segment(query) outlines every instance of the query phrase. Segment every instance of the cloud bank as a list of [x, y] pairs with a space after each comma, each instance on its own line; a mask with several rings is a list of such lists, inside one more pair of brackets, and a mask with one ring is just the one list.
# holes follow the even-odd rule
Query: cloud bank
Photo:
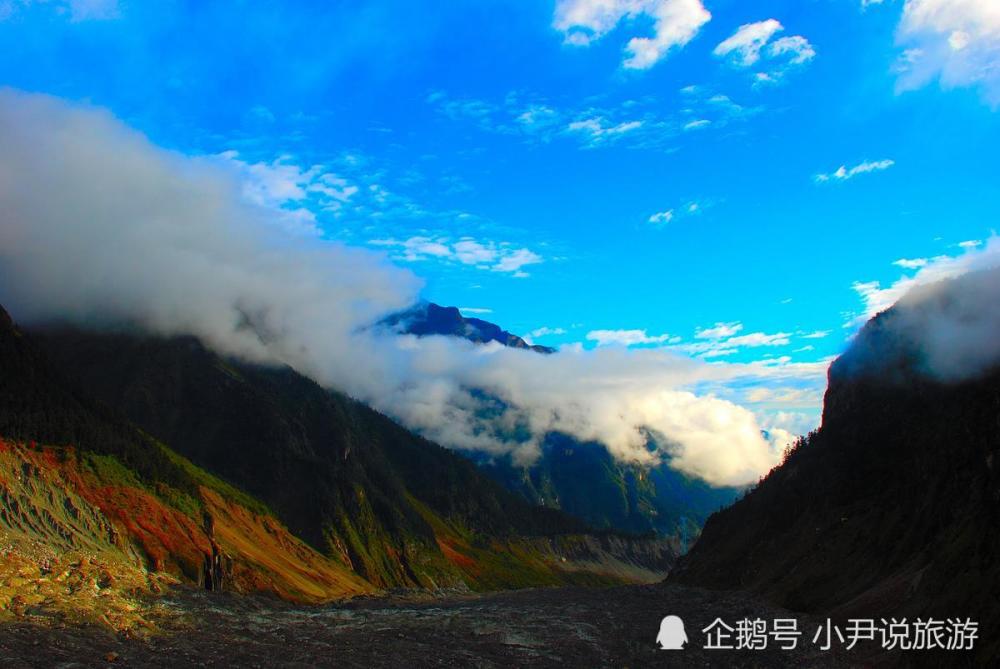
[[[407, 307], [418, 299], [422, 283], [410, 272], [394, 266], [384, 254], [352, 248], [309, 234], [290, 234], [279, 212], [247, 194], [240, 168], [216, 157], [194, 158], [158, 148], [103, 110], [71, 105], [54, 98], [2, 90], [0, 100], [0, 299], [20, 322], [29, 324], [60, 320], [91, 327], [135, 325], [162, 335], [193, 334], [221, 353], [267, 363], [286, 363], [326, 385], [349, 393], [446, 446], [511, 455], [523, 463], [531, 462], [546, 431], [560, 430], [582, 440], [598, 440], [621, 460], [653, 463], [669, 452], [675, 467], [714, 484], [746, 484], [774, 465], [784, 444], [766, 441], [752, 412], [715, 396], [698, 396], [687, 389], [725, 377], [726, 370], [660, 350], [624, 351], [621, 347], [544, 356], [499, 346], [478, 346], [453, 338], [399, 336], [367, 327], [387, 313]], [[661, 437], [652, 451], [646, 438], [650, 432]]]

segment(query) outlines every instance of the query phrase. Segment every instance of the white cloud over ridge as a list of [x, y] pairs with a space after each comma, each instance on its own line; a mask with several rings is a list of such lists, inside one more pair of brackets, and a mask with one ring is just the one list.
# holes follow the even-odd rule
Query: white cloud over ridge
[[653, 20], [653, 35], [649, 37], [632, 37], [625, 46], [626, 57], [621, 65], [627, 69], [645, 70], [656, 64], [672, 50], [683, 47], [694, 38], [711, 17], [700, 0], [557, 0], [552, 26], [564, 34], [566, 44], [585, 46], [603, 37], [624, 21], [645, 17]]
[[[657, 350], [630, 351], [614, 348], [543, 355], [499, 346], [479, 346], [454, 338], [398, 336], [367, 327], [387, 313], [407, 307], [418, 299], [422, 283], [411, 273], [389, 263], [384, 255], [305, 235], [289, 235], [272, 208], [248, 199], [240, 168], [211, 157], [193, 158], [160, 149], [103, 110], [69, 105], [54, 98], [0, 90], [0, 295], [0, 300], [23, 324], [62, 320], [99, 328], [131, 323], [162, 335], [193, 334], [218, 352], [261, 362], [288, 364], [328, 386], [339, 388], [446, 446], [509, 454], [526, 463], [537, 454], [542, 435], [559, 430], [580, 439], [600, 441], [619, 459], [653, 463], [665, 452], [648, 450], [644, 428], [660, 434], [676, 468], [715, 484], [751, 483], [778, 460], [781, 444], [763, 439], [754, 413], [720, 397], [696, 395], [691, 389], [706, 382], [721, 383], [732, 374], [781, 376], [798, 373], [785, 361], [728, 369]], [[420, 252], [478, 255], [486, 251], [430, 239]], [[470, 391], [476, 388], [504, 402], [500, 416], [484, 417], [481, 396]], [[520, 255], [495, 260], [506, 271], [526, 259]]]
[[888, 322], [898, 336], [916, 345], [921, 352], [928, 372], [946, 381], [954, 381], [970, 378], [1000, 365], [1000, 339], [996, 336], [1000, 328], [1000, 238], [993, 236], [983, 248], [967, 247], [961, 256], [939, 256], [929, 260], [913, 275], [903, 277], [884, 289], [879, 282], [858, 282], [853, 285], [865, 304], [865, 315], [847, 324], [854, 327], [871, 316], [894, 305], [895, 318]]
[[971, 246], [962, 246], [965, 252], [958, 256], [942, 255], [927, 259], [896, 261], [892, 264], [908, 269], [919, 269], [915, 274], [903, 276], [885, 288], [879, 281], [855, 281], [852, 287], [861, 299], [864, 307], [861, 313], [854, 316], [846, 323], [844, 327], [857, 327], [876, 314], [887, 309], [912, 291], [946, 280], [956, 278], [971, 272], [1000, 266], [1000, 239], [992, 236], [982, 250], [977, 250], [981, 243]]

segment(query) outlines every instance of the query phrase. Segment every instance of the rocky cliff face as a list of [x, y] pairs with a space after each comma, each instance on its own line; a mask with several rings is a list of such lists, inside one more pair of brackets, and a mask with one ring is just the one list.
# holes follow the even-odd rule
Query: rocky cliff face
[[743, 500], [710, 518], [699, 541], [670, 578], [681, 583], [754, 590], [789, 608], [862, 616], [900, 616], [971, 617], [983, 623], [982, 658], [998, 651], [1000, 622], [1000, 480], [1000, 370], [987, 368], [972, 376], [947, 382], [929, 372], [920, 343], [898, 327], [901, 316], [898, 306], [876, 317], [864, 327], [848, 351], [830, 367], [822, 428], [803, 442]]

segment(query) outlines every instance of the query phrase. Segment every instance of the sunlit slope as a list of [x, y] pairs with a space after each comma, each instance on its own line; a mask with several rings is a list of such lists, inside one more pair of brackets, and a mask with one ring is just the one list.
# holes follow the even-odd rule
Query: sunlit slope
[[90, 556], [120, 567], [160, 573], [193, 584], [203, 584], [205, 557], [217, 552], [226, 563], [226, 589], [242, 592], [267, 592], [298, 601], [322, 601], [372, 591], [372, 587], [343, 565], [322, 555], [290, 534], [273, 516], [253, 510], [204, 485], [192, 496], [162, 484], [149, 486], [111, 457], [65, 448], [37, 448], [0, 441], [0, 527], [6, 545], [24, 555], [43, 559], [75, 554]]
[[261, 502], [198, 467], [135, 428], [106, 407], [66, 384], [28, 337], [15, 328], [6, 313], [0, 310], [0, 505], [0, 528], [13, 553], [15, 549], [30, 562], [78, 553], [195, 583], [203, 583], [205, 559], [217, 554], [227, 567], [227, 590], [262, 591], [297, 600], [320, 601], [370, 591], [374, 588], [354, 573], [350, 566], [321, 554], [291, 534]]

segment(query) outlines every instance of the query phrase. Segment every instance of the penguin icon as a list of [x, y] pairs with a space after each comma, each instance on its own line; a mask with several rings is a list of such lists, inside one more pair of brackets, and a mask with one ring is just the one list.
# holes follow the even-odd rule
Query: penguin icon
[[688, 640], [682, 619], [674, 615], [668, 615], [662, 619], [656, 641], [661, 650], [682, 650]]

